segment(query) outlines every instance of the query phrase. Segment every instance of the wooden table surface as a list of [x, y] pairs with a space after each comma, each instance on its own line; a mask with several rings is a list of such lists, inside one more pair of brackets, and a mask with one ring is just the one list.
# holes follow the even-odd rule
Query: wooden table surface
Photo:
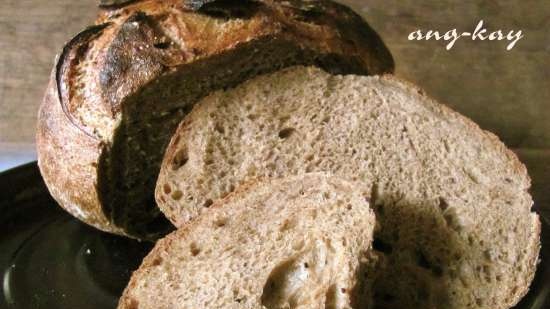
[[[397, 70], [396, 74], [417, 83], [436, 98], [473, 119], [483, 128], [493, 131], [511, 148], [542, 149], [550, 146], [550, 2], [546, 0], [501, 0], [457, 1], [445, 0], [342, 0], [362, 14], [384, 39], [395, 57]], [[38, 108], [56, 55], [66, 40], [92, 22], [97, 12], [95, 0], [1, 0], [0, 8], [0, 170], [5, 166], [33, 158], [35, 121]], [[473, 30], [481, 18], [489, 31], [501, 29], [506, 33], [511, 30], [522, 30], [524, 36], [511, 51], [505, 51], [506, 42], [459, 40], [450, 51], [445, 50], [443, 41], [408, 41], [409, 33], [417, 29], [446, 31], [455, 28], [460, 32]]]

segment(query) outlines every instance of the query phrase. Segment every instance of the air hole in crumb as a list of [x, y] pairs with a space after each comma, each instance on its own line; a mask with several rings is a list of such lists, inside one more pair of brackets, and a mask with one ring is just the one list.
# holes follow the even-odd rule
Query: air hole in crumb
[[164, 184], [163, 189], [165, 194], [170, 194], [171, 192], [171, 188], [169, 184]]
[[220, 123], [216, 123], [215, 128], [215, 130], [219, 133], [223, 135], [224, 133], [225, 135], [225, 129]]
[[392, 245], [384, 241], [379, 238], [375, 237], [373, 241], [373, 249], [377, 251], [389, 254], [393, 251], [393, 249]]
[[159, 42], [154, 44], [153, 46], [158, 49], [166, 49], [170, 47], [170, 42], [166, 41], [162, 42]]
[[281, 225], [279, 230], [282, 231], [286, 231], [292, 229], [295, 225], [296, 227], [296, 222], [287, 219], [287, 220], [284, 221], [282, 225]]
[[183, 195], [183, 192], [179, 190], [174, 191], [171, 195], [171, 198], [174, 200], [180, 200]]
[[190, 248], [190, 252], [192, 256], [197, 256], [200, 252], [201, 251], [195, 243], [191, 243]]
[[227, 218], [219, 218], [215, 221], [215, 225], [218, 227], [222, 227], [226, 225], [227, 223]]
[[309, 264], [306, 262], [305, 261], [304, 266], [305, 268], [309, 268]]
[[208, 199], [204, 202], [203, 207], [207, 208], [211, 206], [213, 203], [212, 199]]
[[186, 148], [181, 150], [179, 150], [175, 155], [172, 162], [172, 166], [173, 170], [176, 170], [180, 168], [185, 165], [188, 161], [188, 156]]
[[157, 266], [161, 264], [163, 260], [161, 257], [157, 257], [152, 261], [152, 265], [155, 266]]
[[278, 134], [279, 138], [284, 139], [285, 139], [291, 136], [295, 131], [295, 129], [293, 128], [287, 128], [280, 130]]
[[347, 204], [346, 208], [348, 209], [346, 210], [352, 210], [352, 205], [351, 204]]
[[439, 205], [438, 205], [441, 210], [441, 211], [445, 211], [448, 207], [449, 206], [447, 202], [444, 198], [440, 197], [439, 200]]

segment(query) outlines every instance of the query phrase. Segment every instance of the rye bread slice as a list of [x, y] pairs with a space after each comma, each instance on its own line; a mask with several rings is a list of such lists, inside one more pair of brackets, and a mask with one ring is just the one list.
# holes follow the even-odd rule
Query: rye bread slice
[[365, 274], [369, 261], [368, 254], [375, 222], [373, 212], [368, 205], [368, 192], [360, 191], [360, 186], [323, 174], [316, 173], [280, 179], [263, 181], [246, 185], [211, 207], [211, 211], [190, 224], [160, 240], [133, 276], [120, 301], [118, 309], [202, 308], [206, 309], [245, 308], [269, 309], [292, 308], [312, 309], [323, 308], [341, 309], [369, 307], [369, 279]]
[[374, 74], [393, 71], [393, 60], [383, 42], [361, 17], [346, 6], [327, 0], [314, 1], [154, 0], [137, 1], [104, 1], [97, 23], [72, 38], [62, 50], [54, 69], [39, 115], [37, 133], [38, 165], [52, 196], [73, 216], [101, 230], [138, 238], [155, 239], [171, 228], [154, 203], [154, 189], [164, 150], [177, 125], [197, 100], [214, 90], [233, 86], [253, 76], [297, 64], [315, 65], [333, 72], [364, 74]]
[[375, 235], [374, 247], [382, 256], [375, 285], [375, 300], [381, 308], [475, 308], [499, 309], [512, 307], [526, 293], [535, 271], [539, 247], [539, 219], [531, 210], [532, 200], [528, 192], [530, 181], [524, 166], [493, 134], [482, 130], [471, 121], [428, 97], [418, 88], [391, 76], [377, 77], [331, 75], [314, 68], [296, 67], [250, 80], [232, 90], [217, 92], [202, 100], [180, 125], [167, 150], [157, 185], [156, 196], [160, 208], [176, 226], [180, 226], [207, 210], [212, 202], [228, 194], [241, 184], [257, 177], [279, 177], [310, 172], [327, 171], [344, 178], [361, 182], [365, 189], [372, 188], [373, 205], [381, 228]]

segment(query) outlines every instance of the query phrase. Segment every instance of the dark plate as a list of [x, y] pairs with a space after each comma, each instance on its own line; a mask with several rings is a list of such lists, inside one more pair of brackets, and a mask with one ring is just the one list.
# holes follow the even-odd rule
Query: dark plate
[[81, 223], [64, 212], [50, 196], [40, 176], [36, 163], [31, 163], [0, 174], [0, 269], [2, 277], [2, 292], [0, 296], [0, 308], [28, 309], [35, 308], [60, 309], [64, 308], [79, 309], [91, 309], [116, 308], [117, 301], [128, 281], [133, 270], [137, 269], [142, 259], [152, 247], [152, 243], [140, 242], [100, 232]]
[[[0, 174], [0, 270], [2, 274], [2, 293], [0, 297], [0, 308], [28, 309], [33, 308], [59, 309], [66, 308], [91, 309], [116, 308], [117, 301], [133, 270], [138, 267], [142, 259], [152, 247], [151, 243], [139, 242], [97, 231], [72, 218], [59, 208], [50, 196], [39, 174], [36, 163], [31, 163]], [[549, 254], [550, 244], [548, 240], [549, 231], [546, 223], [543, 219], [543, 233], [542, 260], [529, 293], [516, 308], [545, 309], [550, 308], [550, 274], [546, 258]]]

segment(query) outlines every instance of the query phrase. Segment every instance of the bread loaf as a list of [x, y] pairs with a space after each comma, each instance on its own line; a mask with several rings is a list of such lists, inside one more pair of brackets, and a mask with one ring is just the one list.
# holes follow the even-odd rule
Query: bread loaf
[[374, 247], [382, 258], [375, 284], [375, 301], [380, 308], [480, 308], [493, 309], [510, 308], [525, 294], [534, 275], [539, 248], [539, 219], [531, 210], [530, 181], [523, 163], [492, 134], [482, 130], [471, 121], [428, 97], [418, 88], [391, 76], [375, 77], [332, 75], [315, 68], [296, 67], [256, 78], [228, 91], [219, 91], [202, 100], [180, 125], [167, 150], [156, 189], [158, 205], [176, 226], [182, 226], [208, 209], [212, 202], [224, 197], [245, 182], [258, 177], [283, 177], [311, 172], [331, 172], [340, 177], [362, 183], [364, 190], [372, 190], [372, 201], [381, 229], [375, 234]]
[[296, 64], [312, 64], [333, 72], [365, 74], [375, 74], [393, 71], [393, 59], [377, 35], [357, 14], [345, 6], [326, 0], [315, 1], [297, 0], [287, 1], [173, 0], [102, 1], [102, 11], [96, 23], [68, 42], [58, 59], [39, 113], [37, 137], [38, 164], [48, 188], [59, 204], [78, 219], [105, 231], [141, 238], [154, 239], [171, 228], [155, 206], [153, 192], [164, 149], [178, 123], [198, 99], [213, 90], [230, 87], [252, 76]]
[[310, 174], [246, 185], [218, 203], [213, 204], [209, 212], [194, 222], [160, 240], [132, 277], [119, 303], [118, 309], [198, 308], [210, 309], [243, 308], [271, 309], [290, 308], [314, 309], [321, 308], [343, 309], [354, 308], [369, 308], [369, 279], [367, 269], [369, 261], [367, 251], [371, 245], [374, 225], [374, 214], [368, 204], [368, 192], [362, 192], [354, 184], [322, 174]]

